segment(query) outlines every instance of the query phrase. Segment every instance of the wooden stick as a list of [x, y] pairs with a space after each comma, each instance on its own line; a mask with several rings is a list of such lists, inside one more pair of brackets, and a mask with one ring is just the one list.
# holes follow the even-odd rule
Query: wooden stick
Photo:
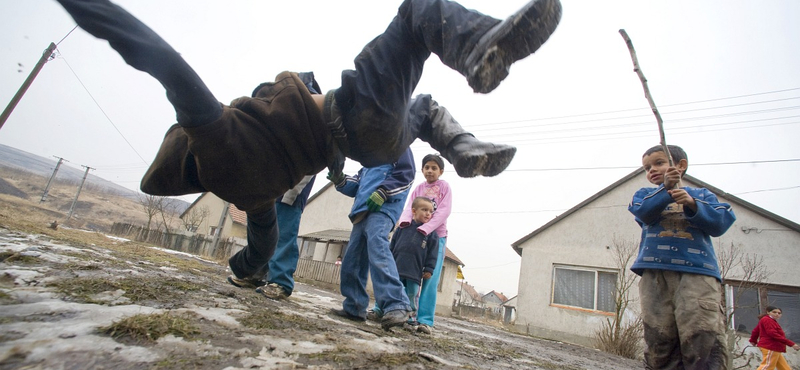
[[626, 43], [634, 66], [634, 70], [637, 74], [642, 84], [646, 98], [656, 118], [660, 137], [660, 143], [664, 152], [668, 158], [669, 166], [673, 168], [675, 164], [668, 147], [666, 143], [665, 134], [663, 126], [663, 121], [657, 108], [652, 98], [647, 84], [647, 80], [644, 75], [639, 65], [635, 50], [631, 40], [624, 29], [620, 29], [619, 32]]

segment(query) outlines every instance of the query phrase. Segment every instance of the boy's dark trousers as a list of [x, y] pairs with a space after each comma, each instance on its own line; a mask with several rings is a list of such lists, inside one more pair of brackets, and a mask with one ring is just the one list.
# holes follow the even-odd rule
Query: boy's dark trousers
[[[210, 191], [264, 222], [253, 222], [268, 228], [274, 228], [274, 200], [297, 183], [303, 176], [317, 173], [330, 164], [333, 156], [333, 139], [310, 95], [296, 76], [283, 76], [279, 88], [290, 89], [296, 96], [281, 103], [264, 99], [239, 98], [226, 108], [220, 104], [199, 77], [174, 49], [149, 28], [123, 9], [105, 0], [58, 0], [82, 28], [96, 37], [107, 40], [129, 65], [154, 77], [165, 87], [167, 97], [175, 108], [179, 127], [170, 129], [154, 162], [142, 182], [142, 191], [157, 195], [178, 195]], [[464, 60], [480, 36], [500, 21], [450, 2], [441, 0], [405, 0], [384, 33], [371, 41], [355, 59], [355, 69], [342, 72], [342, 87], [334, 92], [347, 138], [341, 150], [367, 167], [394, 162], [417, 137], [429, 142], [434, 149], [444, 153], [452, 139], [466, 132], [426, 94], [412, 101], [411, 95], [420, 78], [425, 61], [433, 51], [447, 65], [464, 74]], [[251, 266], [264, 266], [272, 252], [261, 253], [264, 247], [274, 249], [276, 232], [247, 230], [263, 239], [248, 246], [242, 263], [230, 261], [239, 278], [261, 273], [251, 270]], [[280, 128], [276, 131], [265, 129], [264, 125]], [[267, 95], [277, 88], [266, 86]]]

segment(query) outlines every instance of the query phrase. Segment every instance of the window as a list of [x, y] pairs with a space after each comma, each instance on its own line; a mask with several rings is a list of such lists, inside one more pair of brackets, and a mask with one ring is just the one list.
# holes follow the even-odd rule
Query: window
[[617, 277], [617, 273], [612, 271], [568, 266], [555, 266], [554, 271], [552, 300], [553, 304], [571, 306], [594, 310], [609, 312], [615, 312], [615, 296]]
[[759, 321], [758, 315], [764, 312], [767, 306], [775, 306], [781, 308], [783, 315], [780, 324], [785, 333], [786, 337], [793, 341], [800, 341], [800, 320], [796, 320], [800, 317], [800, 294], [796, 287], [790, 287], [771, 285], [764, 287], [749, 287], [739, 288], [734, 281], [729, 292], [733, 294], [733, 299], [734, 314], [732, 319], [734, 328], [743, 334], [749, 334]]

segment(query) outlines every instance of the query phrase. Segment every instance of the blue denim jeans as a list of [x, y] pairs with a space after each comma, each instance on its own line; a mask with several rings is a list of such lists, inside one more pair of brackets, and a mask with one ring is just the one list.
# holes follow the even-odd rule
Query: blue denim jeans
[[294, 283], [293, 275], [296, 269], [299, 258], [299, 250], [297, 242], [298, 232], [300, 222], [302, 214], [302, 209], [298, 206], [291, 206], [277, 201], [275, 208], [277, 213], [277, 222], [279, 233], [277, 245], [274, 253], [269, 262], [268, 282], [278, 284], [290, 295], [293, 291]]
[[370, 301], [369, 296], [366, 290], [367, 274], [371, 276], [376, 305], [384, 312], [399, 310], [412, 311], [403, 285], [401, 284], [394, 259], [389, 248], [388, 234], [394, 225], [389, 216], [381, 212], [370, 212], [361, 222], [354, 224], [349, 243], [342, 259], [340, 289], [344, 297], [343, 308], [348, 314], [364, 318]]
[[431, 278], [423, 280], [418, 304], [417, 317], [418, 322], [430, 326], [434, 326], [434, 321], [438, 287], [443, 263], [445, 247], [447, 237], [439, 238], [438, 254], [435, 271], [432, 274]]

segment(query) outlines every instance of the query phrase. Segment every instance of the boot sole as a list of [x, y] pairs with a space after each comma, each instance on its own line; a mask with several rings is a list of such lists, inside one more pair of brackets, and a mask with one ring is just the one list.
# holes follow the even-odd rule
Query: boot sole
[[509, 146], [497, 147], [495, 151], [484, 151], [468, 152], [461, 156], [458, 161], [454, 166], [459, 177], [469, 178], [479, 176], [490, 177], [495, 176], [503, 172], [509, 165], [516, 153], [516, 148]]
[[478, 42], [466, 60], [466, 66], [472, 66], [468, 76], [468, 83], [476, 93], [488, 93], [492, 91], [507, 77], [509, 68], [516, 61], [524, 58], [538, 50], [556, 29], [560, 21], [562, 10], [559, 0], [534, 0], [486, 33]]

